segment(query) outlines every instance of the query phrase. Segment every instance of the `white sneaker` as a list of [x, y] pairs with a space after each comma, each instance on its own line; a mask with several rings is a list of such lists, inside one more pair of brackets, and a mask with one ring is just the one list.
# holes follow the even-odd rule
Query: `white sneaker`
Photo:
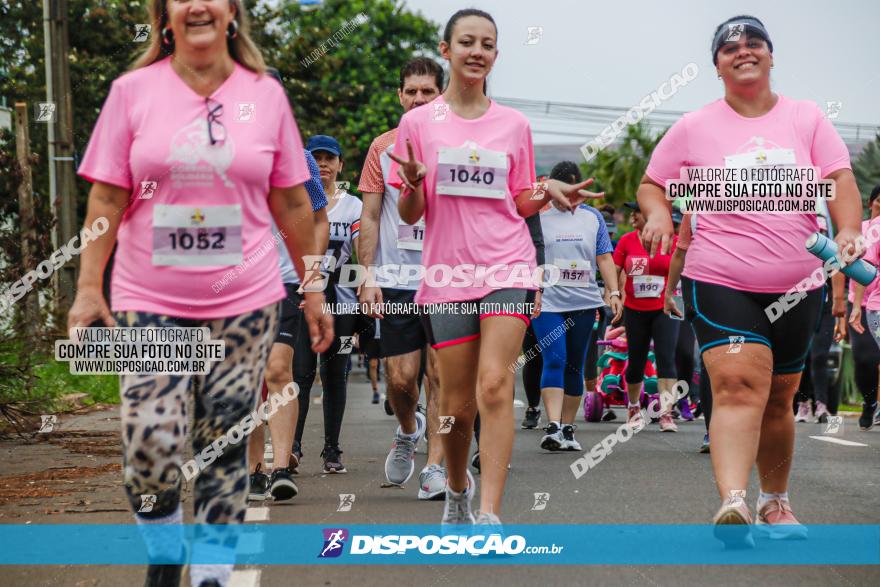
[[410, 479], [415, 470], [414, 457], [416, 444], [424, 434], [426, 427], [426, 418], [417, 411], [415, 415], [417, 424], [416, 437], [405, 436], [398, 427], [395, 437], [385, 463], [385, 474], [388, 482], [397, 485], [402, 485]]
[[573, 425], [563, 425], [561, 433], [562, 433], [563, 441], [561, 446], [561, 450], [566, 451], [582, 451], [582, 447], [574, 437], [574, 431], [577, 427]]
[[810, 421], [810, 417], [811, 415], [809, 402], [798, 402], [798, 410], [795, 416], [795, 423], [805, 423]]
[[467, 473], [468, 486], [466, 490], [459, 495], [453, 495], [447, 485], [446, 492], [446, 497], [443, 517], [440, 523], [445, 526], [452, 525], [475, 524], [475, 519], [472, 512], [471, 503], [475, 493], [475, 481], [469, 470]]
[[561, 430], [555, 422], [551, 422], [545, 429], [546, 434], [542, 438], [540, 445], [542, 449], [550, 451], [558, 451], [563, 450], [564, 440]]
[[445, 498], [447, 483], [447, 474], [445, 468], [437, 464], [433, 464], [425, 467], [421, 472], [419, 476], [419, 482], [420, 488], [418, 494], [418, 500], [437, 500]]

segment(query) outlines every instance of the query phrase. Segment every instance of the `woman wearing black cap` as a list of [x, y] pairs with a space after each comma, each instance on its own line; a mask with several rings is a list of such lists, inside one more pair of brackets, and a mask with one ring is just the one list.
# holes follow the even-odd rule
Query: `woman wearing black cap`
[[[818, 229], [815, 212], [779, 214], [763, 212], [702, 214], [685, 262], [682, 281], [686, 315], [694, 324], [703, 359], [712, 379], [713, 411], [711, 426], [713, 470], [723, 504], [715, 517], [717, 537], [741, 545], [752, 545], [751, 515], [744, 499], [752, 466], [757, 463], [761, 493], [756, 506], [758, 527], [774, 538], [804, 538], [807, 532], [794, 516], [787, 492], [794, 447], [794, 425], [791, 408], [822, 303], [821, 287], [808, 291], [784, 312], [777, 300], [822, 266], [820, 261], [805, 250], [805, 240]], [[770, 85], [773, 46], [763, 22], [751, 16], [737, 16], [717, 26], [711, 48], [713, 60], [725, 90], [724, 97], [684, 116], [666, 133], [654, 151], [637, 195], [647, 219], [641, 238], [651, 253], [667, 251], [674, 234], [665, 189], [666, 181], [677, 180], [685, 167], [707, 167], [744, 170], [767, 169], [770, 165], [813, 167], [818, 178], [835, 181], [837, 197], [827, 203], [838, 231], [835, 240], [841, 251], [857, 245], [861, 204], [846, 146], [817, 105], [772, 93]]]
[[614, 251], [613, 258], [619, 272], [619, 283], [625, 280], [624, 321], [628, 347], [628, 359], [625, 376], [628, 399], [628, 424], [638, 428], [644, 425], [640, 408], [640, 399], [643, 388], [645, 367], [652, 339], [657, 364], [658, 386], [661, 397], [660, 431], [665, 432], [676, 432], [677, 428], [672, 416], [672, 402], [667, 400], [671, 395], [676, 379], [675, 351], [680, 323], [663, 313], [665, 282], [668, 275], [671, 253], [650, 257], [641, 242], [640, 233], [645, 224], [645, 219], [640, 210], [638, 202], [626, 202], [625, 206], [632, 209], [632, 222], [635, 230], [621, 237]]

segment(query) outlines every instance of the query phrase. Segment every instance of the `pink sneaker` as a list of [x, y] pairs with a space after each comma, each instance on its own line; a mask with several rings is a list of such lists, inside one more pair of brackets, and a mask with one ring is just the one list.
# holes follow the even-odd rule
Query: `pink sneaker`
[[725, 500], [713, 519], [715, 537], [725, 543], [728, 548], [753, 548], [755, 544], [751, 531], [752, 523], [750, 513], [744, 499], [740, 497], [730, 497]]
[[765, 504], [758, 512], [756, 523], [756, 530], [772, 539], [781, 540], [799, 540], [807, 538], [807, 528], [800, 523], [793, 514], [790, 503], [787, 499], [773, 498]]
[[671, 413], [668, 412], [660, 416], [659, 423], [661, 433], [662, 432], [677, 432], [677, 426], [673, 420]]
[[795, 422], [798, 423], [803, 422], [805, 423], [810, 421], [811, 411], [809, 402], [798, 402], [798, 410], [795, 416]]
[[644, 420], [639, 406], [629, 406], [627, 414], [627, 425], [634, 430], [641, 430], [644, 426]]

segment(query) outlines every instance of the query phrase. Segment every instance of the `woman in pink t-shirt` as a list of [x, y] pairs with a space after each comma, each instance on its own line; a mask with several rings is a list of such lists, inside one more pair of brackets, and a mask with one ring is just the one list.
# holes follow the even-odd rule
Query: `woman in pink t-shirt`
[[[774, 538], [803, 537], [807, 532], [793, 515], [787, 492], [794, 445], [793, 401], [819, 316], [824, 278], [793, 307], [783, 308], [778, 298], [821, 267], [821, 262], [806, 251], [804, 242], [818, 227], [815, 214], [758, 213], [700, 214], [699, 227], [688, 250], [682, 280], [686, 315], [694, 326], [712, 382], [713, 408], [711, 427], [713, 471], [723, 504], [715, 517], [717, 535], [723, 539], [752, 545], [751, 520], [744, 498], [752, 466], [757, 462], [761, 491], [756, 508], [758, 525]], [[737, 16], [717, 27], [712, 46], [713, 61], [725, 91], [725, 97], [683, 117], [668, 131], [654, 151], [637, 195], [648, 220], [641, 236], [650, 255], [668, 250], [674, 234], [664, 186], [692, 167], [752, 169], [768, 165], [814, 167], [818, 178], [835, 180], [837, 198], [828, 204], [838, 231], [835, 240], [841, 248], [856, 244], [861, 204], [845, 144], [815, 104], [793, 100], [770, 91], [773, 46], [764, 25], [755, 17]]]
[[[104, 217], [110, 229], [83, 251], [77, 294], [67, 320], [70, 328], [91, 325], [137, 327], [208, 327], [211, 339], [225, 342], [225, 359], [208, 364], [206, 374], [146, 373], [120, 375], [125, 487], [139, 525], [181, 524], [181, 471], [189, 479], [195, 476], [195, 522], [202, 524], [243, 523], [248, 482], [245, 436], [253, 429], [256, 392], [260, 388], [269, 348], [276, 335], [278, 303], [285, 295], [280, 277], [275, 241], [283, 238], [305, 284], [303, 254], [322, 255], [314, 239], [314, 214], [302, 182], [309, 179], [299, 132], [282, 86], [265, 74], [263, 58], [248, 37], [246, 17], [238, 0], [184, 3], [155, 0], [151, 3], [152, 41], [133, 69], [113, 82], [78, 173], [92, 182], [85, 225]], [[305, 293], [305, 313], [315, 349], [326, 350], [333, 337], [331, 317], [322, 315], [323, 293]], [[194, 585], [213, 580], [225, 586], [232, 565], [194, 565], [191, 572]], [[181, 565], [150, 565], [147, 584], [177, 584]], [[102, 294], [102, 273], [115, 244], [111, 313]], [[194, 406], [192, 442], [196, 460], [183, 464], [191, 401]], [[180, 545], [150, 545], [150, 555], [180, 556]], [[273, 218], [280, 232], [272, 235]]]
[[424, 215], [426, 225], [423, 258], [426, 273], [414, 300], [426, 305], [423, 322], [437, 355], [441, 382], [440, 415], [454, 417], [449, 432], [441, 436], [449, 474], [443, 524], [473, 524], [470, 502], [476, 488], [467, 467], [475, 414], [479, 410], [482, 425], [480, 451], [482, 485], [479, 524], [500, 524], [499, 514], [513, 442], [513, 403], [514, 363], [521, 348], [535, 290], [535, 250], [524, 218], [537, 213], [551, 198], [570, 211], [591, 194], [581, 191], [591, 180], [573, 186], [552, 179], [536, 189], [531, 132], [525, 116], [490, 99], [485, 95], [485, 81], [498, 55], [496, 25], [490, 15], [474, 8], [454, 13], [445, 29], [439, 52], [450, 64], [450, 83], [442, 95], [427, 105], [408, 111], [400, 121], [391, 173], [395, 187], [405, 187], [398, 204], [402, 221], [413, 224]]

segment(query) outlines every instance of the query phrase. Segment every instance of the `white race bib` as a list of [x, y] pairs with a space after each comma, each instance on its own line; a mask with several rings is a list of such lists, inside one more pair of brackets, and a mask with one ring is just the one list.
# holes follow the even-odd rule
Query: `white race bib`
[[744, 168], [760, 166], [796, 165], [796, 157], [793, 149], [759, 149], [740, 154], [725, 156], [725, 167], [730, 168]]
[[554, 264], [560, 271], [560, 277], [558, 285], [570, 287], [590, 287], [591, 283], [591, 266], [590, 261], [574, 259], [576, 260], [560, 259], [556, 258]]
[[227, 266], [240, 264], [243, 260], [242, 231], [242, 214], [240, 205], [209, 206], [197, 207], [178, 205], [164, 205], [156, 204], [153, 208], [153, 247], [152, 264], [158, 266]]
[[415, 224], [411, 225], [406, 223], [401, 220], [398, 227], [398, 242], [397, 247], [401, 249], [417, 251], [422, 251], [425, 237], [425, 225], [424, 216]]
[[436, 186], [438, 195], [461, 196], [496, 199], [508, 198], [508, 162], [506, 153], [479, 148], [473, 143], [467, 143], [459, 148], [444, 147], [439, 150]]
[[633, 288], [634, 294], [636, 298], [659, 298], [664, 290], [665, 280], [663, 276], [643, 275], [632, 277]]

